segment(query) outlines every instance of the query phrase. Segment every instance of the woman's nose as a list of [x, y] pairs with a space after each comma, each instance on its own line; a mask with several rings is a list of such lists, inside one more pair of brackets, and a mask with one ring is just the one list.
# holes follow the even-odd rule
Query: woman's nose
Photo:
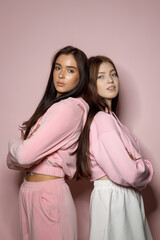
[[113, 83], [113, 80], [111, 76], [108, 76], [107, 79], [108, 84], [109, 83]]
[[63, 78], [64, 76], [64, 70], [61, 70], [59, 73], [59, 78]]

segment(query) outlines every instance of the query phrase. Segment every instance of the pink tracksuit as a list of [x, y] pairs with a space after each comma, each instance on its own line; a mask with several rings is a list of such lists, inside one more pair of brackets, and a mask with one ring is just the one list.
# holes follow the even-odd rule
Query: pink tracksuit
[[30, 132], [28, 139], [24, 140], [18, 139], [10, 140], [9, 145], [9, 153], [7, 159], [7, 164], [9, 168], [20, 170], [24, 169], [30, 172], [60, 177], [60, 179], [51, 180], [42, 182], [28, 182], [24, 180], [23, 185], [22, 183], [19, 196], [20, 206], [20, 212], [21, 232], [23, 240], [77, 240], [77, 223], [76, 212], [72, 197], [68, 185], [64, 182], [64, 177], [72, 178], [76, 170], [76, 158], [75, 154], [71, 155], [76, 149], [79, 136], [87, 118], [88, 104], [81, 98], [68, 98], [57, 103], [51, 106], [47, 111], [37, 122]]

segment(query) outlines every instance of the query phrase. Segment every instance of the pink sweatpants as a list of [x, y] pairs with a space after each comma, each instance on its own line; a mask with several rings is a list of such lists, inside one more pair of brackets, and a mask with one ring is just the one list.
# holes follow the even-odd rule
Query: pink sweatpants
[[19, 197], [20, 215], [20, 219], [21, 239], [24, 240], [77, 240], [77, 219], [75, 206], [68, 186], [63, 179], [57, 179], [53, 180], [39, 182], [28, 182], [24, 180], [21, 186], [20, 191]]

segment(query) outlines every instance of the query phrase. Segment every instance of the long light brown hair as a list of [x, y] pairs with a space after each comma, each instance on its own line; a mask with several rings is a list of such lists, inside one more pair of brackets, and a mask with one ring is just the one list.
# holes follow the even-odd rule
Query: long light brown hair
[[[91, 173], [90, 168], [90, 153], [89, 151], [90, 147], [89, 136], [90, 130], [90, 126], [95, 115], [100, 111], [105, 111], [106, 106], [107, 107], [109, 111], [109, 108], [106, 103], [105, 98], [99, 96], [97, 90], [97, 80], [98, 76], [99, 68], [102, 63], [111, 63], [114, 68], [116, 72], [116, 73], [118, 77], [118, 74], [115, 66], [113, 62], [110, 58], [103, 56], [97, 56], [93, 57], [89, 57], [89, 81], [87, 93], [85, 97], [85, 99], [88, 103], [90, 107], [89, 113], [87, 119], [86, 124], [81, 134], [79, 139], [79, 143], [77, 151], [77, 171], [75, 175], [75, 177], [77, 180], [85, 177], [86, 178], [90, 177]], [[118, 101], [118, 94], [112, 101], [112, 105], [111, 105], [113, 113], [114, 112], [116, 112], [116, 109]]]

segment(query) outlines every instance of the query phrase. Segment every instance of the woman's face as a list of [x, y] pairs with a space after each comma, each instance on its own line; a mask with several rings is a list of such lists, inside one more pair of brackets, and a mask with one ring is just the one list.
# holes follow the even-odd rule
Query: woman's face
[[53, 73], [54, 85], [56, 89], [57, 93], [57, 97], [58, 97], [64, 93], [65, 93], [73, 89], [78, 85], [79, 81], [79, 72], [77, 64], [73, 56], [74, 55], [68, 54], [70, 55], [61, 54], [56, 60], [55, 67]]
[[109, 108], [111, 109], [111, 107], [112, 99], [116, 97], [119, 91], [119, 83], [117, 74], [112, 64], [107, 62], [105, 62], [101, 64], [99, 68], [97, 82], [97, 87], [98, 95], [104, 98]]

